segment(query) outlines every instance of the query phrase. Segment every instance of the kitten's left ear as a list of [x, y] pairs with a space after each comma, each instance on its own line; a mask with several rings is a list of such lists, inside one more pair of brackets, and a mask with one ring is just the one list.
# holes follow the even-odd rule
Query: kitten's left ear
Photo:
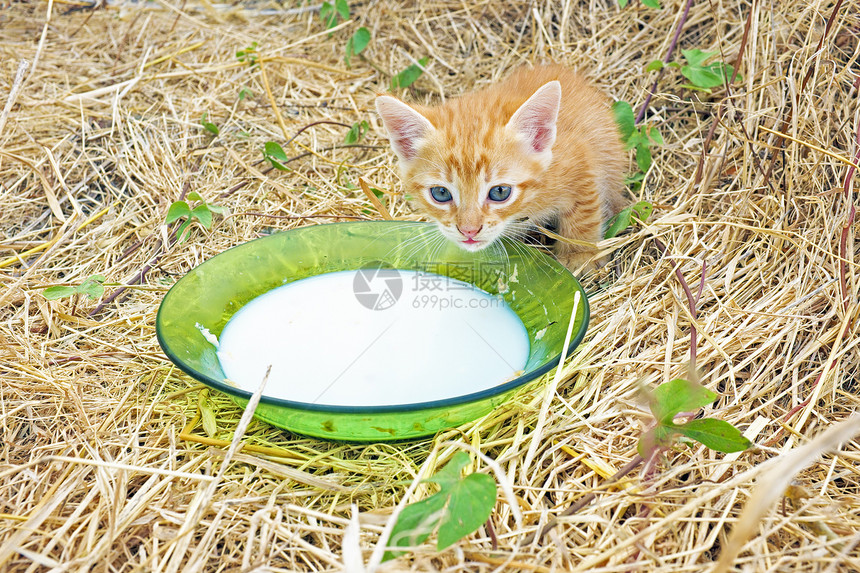
[[518, 135], [533, 153], [546, 156], [547, 164], [551, 159], [551, 148], [556, 138], [556, 123], [561, 101], [561, 86], [559, 81], [551, 81], [541, 87], [518, 108], [506, 125], [506, 129]]

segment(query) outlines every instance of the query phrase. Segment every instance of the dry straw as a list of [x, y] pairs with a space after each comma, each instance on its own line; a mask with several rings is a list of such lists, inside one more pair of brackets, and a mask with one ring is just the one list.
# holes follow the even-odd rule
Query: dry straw
[[[858, 162], [860, 17], [852, 1], [692, 0], [665, 0], [659, 12], [633, 0], [623, 10], [613, 1], [351, 2], [352, 16], [329, 35], [321, 26], [316, 3], [56, 0], [0, 3], [0, 552], [3, 571], [335, 571], [369, 561], [394, 508], [429, 492], [416, 478], [431, 474], [461, 448], [476, 453], [474, 470], [495, 473], [483, 459], [498, 467], [503, 494], [488, 526], [443, 554], [428, 543], [388, 566], [391, 571], [709, 571], [721, 557], [732, 571], [860, 571], [860, 449], [856, 440], [860, 362], [853, 168]], [[717, 51], [742, 73], [730, 90], [690, 91], [675, 68], [661, 75], [644, 118], [664, 134], [640, 195], [659, 206], [649, 223], [603, 245], [616, 262], [590, 278], [592, 322], [587, 339], [565, 368], [543, 417], [541, 386], [473, 423], [415, 443], [354, 446], [295, 437], [253, 420], [244, 431], [243, 451], [228, 451], [243, 412], [219, 394], [209, 395], [165, 359], [154, 337], [155, 313], [165, 290], [186, 270], [231, 246], [275, 230], [341, 220], [381, 218], [358, 181], [387, 191], [381, 201], [394, 218], [413, 218], [399, 190], [393, 158], [371, 107], [374, 92], [386, 89], [392, 74], [428, 55], [424, 74], [404, 97], [431, 102], [494, 81], [518, 64], [554, 59], [582, 69], [610, 95], [640, 106], [656, 82], [647, 62], [665, 57], [679, 28], [673, 58], [690, 48]], [[721, 396], [707, 414], [738, 425], [759, 448], [727, 457], [692, 444], [666, 453], [653, 468], [608, 485], [608, 479], [634, 458], [636, 438], [650, 423], [639, 390], [687, 374], [693, 328], [700, 380]], [[208, 231], [198, 228], [180, 245], [162, 223], [170, 203], [192, 191], [231, 210]], [[96, 272], [107, 276], [109, 299], [46, 301], [39, 293], [50, 284], [78, 284]], [[260, 159], [264, 141], [285, 142], [306, 127], [288, 146], [290, 172], [270, 170]], [[345, 42], [359, 25], [371, 31], [371, 44], [349, 71], [342, 60]], [[364, 120], [372, 130], [358, 145], [344, 147], [342, 126]], [[258, 42], [259, 66], [238, 61], [234, 54]], [[217, 427], [204, 431], [199, 408], [215, 410]], [[781, 467], [777, 492], [757, 475]], [[200, 126], [203, 113], [221, 129], [216, 138]], [[594, 500], [565, 517], [565, 510], [591, 493]], [[542, 537], [533, 535], [556, 517], [558, 524]], [[679, 277], [689, 286], [693, 311]]]

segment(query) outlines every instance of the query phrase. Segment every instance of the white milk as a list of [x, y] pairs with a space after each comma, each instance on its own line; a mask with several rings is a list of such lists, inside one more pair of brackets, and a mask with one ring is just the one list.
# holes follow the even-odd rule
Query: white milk
[[407, 404], [450, 398], [491, 388], [515, 377], [526, 363], [529, 350], [527, 334], [522, 322], [503, 300], [465, 283], [434, 274], [414, 271], [368, 270], [329, 273], [286, 284], [254, 299], [237, 312], [222, 331], [217, 353], [226, 377], [238, 387], [255, 392], [269, 365], [273, 367], [264, 394], [276, 398], [316, 404], [362, 406]]

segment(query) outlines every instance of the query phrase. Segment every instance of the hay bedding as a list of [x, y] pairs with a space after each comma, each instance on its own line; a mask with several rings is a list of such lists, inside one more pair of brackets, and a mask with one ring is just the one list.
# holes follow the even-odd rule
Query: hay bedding
[[[597, 276], [590, 336], [565, 371], [529, 458], [543, 397], [540, 387], [479, 421], [429, 440], [410, 444], [351, 446], [295, 437], [254, 421], [244, 429], [244, 451], [227, 451], [243, 413], [219, 395], [209, 395], [165, 360], [155, 341], [154, 322], [159, 299], [183, 272], [228, 247], [275, 230], [348, 218], [380, 217], [355, 184], [359, 176], [388, 191], [385, 203], [395, 217], [413, 217], [399, 195], [393, 159], [372, 111], [371, 95], [414, 58], [432, 56], [410, 97], [431, 101], [494, 80], [514, 65], [551, 58], [584, 68], [614, 97], [640, 105], [657, 75], [643, 66], [667, 53], [684, 3], [668, 0], [662, 11], [610, 2], [352, 2], [354, 21], [326, 35], [315, 12], [297, 3], [110, 2], [95, 8], [74, 0], [0, 3], [0, 309], [0, 570], [159, 571], [340, 570], [359, 544], [367, 560], [395, 504], [425, 494], [411, 485], [467, 445], [495, 460], [523, 519], [502, 496], [489, 528], [439, 555], [428, 542], [390, 570], [699, 571], [736, 552], [734, 571], [860, 571], [860, 450], [849, 440], [834, 454], [816, 455], [855, 434], [859, 374], [856, 221], [841, 252], [839, 245], [853, 195], [842, 191], [856, 152], [859, 17], [853, 2], [842, 3], [824, 35], [836, 2], [693, 2], [677, 47], [720, 51], [735, 63], [749, 16], [740, 80], [730, 93], [692, 94], [673, 70], [661, 77], [646, 120], [665, 135], [641, 194], [661, 206], [646, 227], [605, 244], [615, 252], [617, 277]], [[665, 453], [655, 466], [609, 488], [605, 480], [634, 458], [636, 438], [649, 422], [638, 390], [686, 374], [693, 321], [697, 329], [697, 362], [703, 383], [722, 395], [709, 414], [739, 425], [760, 448], [730, 457], [695, 446]], [[162, 224], [169, 204], [191, 190], [231, 210], [208, 231], [196, 228], [187, 242], [176, 245]], [[95, 272], [132, 287], [100, 306], [87, 300], [45, 301], [39, 292], [50, 284], [77, 284]], [[344, 127], [321, 123], [304, 130], [286, 150], [294, 159], [289, 172], [266, 172], [259, 149], [269, 139], [284, 143], [303, 127], [321, 120], [374, 125], [359, 147], [343, 148]], [[345, 70], [341, 50], [359, 23], [373, 33], [366, 59]], [[592, 491], [600, 494], [537, 542], [526, 537]], [[236, 61], [235, 52], [258, 41], [262, 67]], [[694, 320], [671, 261], [699, 298]], [[207, 436], [199, 411], [217, 411], [217, 427]], [[354, 504], [361, 529], [343, 545]], [[202, 113], [221, 128], [216, 138], [199, 127]], [[21, 61], [31, 62], [18, 84], [14, 80]], [[777, 478], [795, 479], [787, 490]]]

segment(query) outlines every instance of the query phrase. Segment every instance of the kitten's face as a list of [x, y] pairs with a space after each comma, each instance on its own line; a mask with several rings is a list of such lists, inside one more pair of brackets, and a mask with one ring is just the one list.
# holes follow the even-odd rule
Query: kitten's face
[[465, 118], [462, 110], [439, 108], [425, 111], [429, 118], [391, 96], [378, 96], [377, 107], [399, 159], [405, 189], [421, 211], [436, 221], [442, 234], [466, 250], [477, 251], [495, 242], [514, 221], [540, 213], [540, 203], [534, 189], [536, 179], [549, 165], [551, 158], [550, 148], [555, 138], [555, 125], [560, 97], [559, 82], [551, 82], [541, 88], [503, 123], [488, 114], [484, 117], [471, 114]]

